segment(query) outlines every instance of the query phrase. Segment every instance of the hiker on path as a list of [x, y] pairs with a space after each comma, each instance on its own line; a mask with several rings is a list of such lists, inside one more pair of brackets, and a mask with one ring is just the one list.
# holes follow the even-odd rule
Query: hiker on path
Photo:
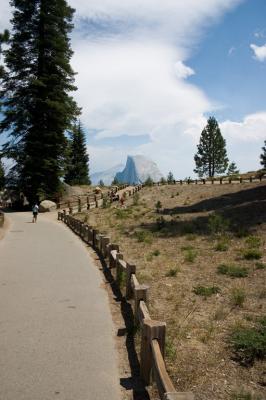
[[39, 208], [37, 204], [35, 204], [32, 209], [33, 214], [33, 218], [32, 222], [35, 223], [37, 222], [37, 218], [39, 210]]

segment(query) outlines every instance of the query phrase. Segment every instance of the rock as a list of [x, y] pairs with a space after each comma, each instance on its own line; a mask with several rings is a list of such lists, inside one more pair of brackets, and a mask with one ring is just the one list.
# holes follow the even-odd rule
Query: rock
[[41, 202], [39, 207], [39, 211], [42, 212], [48, 212], [56, 210], [57, 206], [56, 203], [53, 202], [49, 200], [45, 200]]
[[155, 182], [158, 182], [163, 176], [155, 162], [141, 155], [137, 155], [135, 156], [128, 156], [126, 165], [123, 171], [116, 174], [115, 178], [121, 183], [138, 184], [144, 183], [149, 177]]

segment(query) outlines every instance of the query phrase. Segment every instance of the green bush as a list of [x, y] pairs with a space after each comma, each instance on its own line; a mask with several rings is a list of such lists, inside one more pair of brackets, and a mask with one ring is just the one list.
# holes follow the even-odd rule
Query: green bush
[[161, 201], [157, 201], [155, 205], [155, 206], [157, 213], [159, 213], [162, 207], [162, 205]]
[[210, 297], [211, 295], [216, 294], [220, 292], [220, 288], [216, 286], [207, 287], [201, 286], [196, 286], [195, 288], [194, 286], [193, 292], [198, 295], [206, 297]]
[[220, 240], [222, 241], [218, 241], [215, 247], [215, 250], [218, 251], [227, 251], [229, 246], [228, 247], [228, 242], [226, 241]]
[[256, 236], [250, 235], [250, 237], [249, 235], [245, 241], [249, 248], [256, 248], [260, 247], [261, 243], [261, 242], [260, 238]]
[[177, 266], [176, 268], [172, 268], [168, 270], [165, 274], [166, 277], [174, 277], [178, 274], [176, 273], [179, 272], [179, 268]]
[[133, 199], [133, 205], [136, 206], [140, 203], [139, 202], [140, 196], [138, 192], [136, 192], [135, 194], [134, 192]]
[[115, 214], [118, 220], [119, 219], [126, 219], [130, 217], [132, 213], [132, 209], [127, 209], [128, 208], [124, 209], [116, 209]]
[[266, 329], [265, 316], [253, 327], [236, 327], [232, 332], [230, 336], [230, 340], [236, 359], [243, 365], [252, 365], [256, 359], [264, 359], [266, 355]]
[[220, 274], [227, 275], [231, 277], [237, 278], [247, 277], [248, 275], [248, 270], [246, 267], [242, 267], [230, 264], [222, 264], [218, 266], [217, 271]]
[[230, 221], [219, 214], [213, 214], [209, 216], [208, 223], [208, 228], [210, 233], [213, 234], [217, 234], [226, 232], [229, 229], [230, 225]]
[[262, 252], [259, 250], [255, 248], [250, 248], [252, 249], [245, 250], [243, 251], [243, 255], [244, 259], [249, 260], [257, 260], [262, 258]]
[[187, 250], [185, 253], [185, 261], [192, 263], [194, 262], [197, 256], [197, 252], [196, 250], [190, 249], [191, 250]]
[[157, 249], [158, 250], [154, 250], [152, 254], [154, 254], [152, 255], [156, 257], [160, 255], [160, 251]]
[[152, 234], [150, 232], [146, 231], [141, 230], [143, 231], [137, 231], [135, 232], [135, 236], [138, 242], [143, 242], [149, 244], [153, 243], [152, 242]]

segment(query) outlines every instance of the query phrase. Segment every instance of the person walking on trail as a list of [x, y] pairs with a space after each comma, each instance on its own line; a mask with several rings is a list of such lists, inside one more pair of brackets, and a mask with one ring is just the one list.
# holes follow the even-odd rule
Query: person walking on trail
[[37, 204], [35, 204], [32, 209], [33, 214], [33, 218], [32, 222], [35, 223], [37, 222], [37, 218], [39, 210], [39, 208]]

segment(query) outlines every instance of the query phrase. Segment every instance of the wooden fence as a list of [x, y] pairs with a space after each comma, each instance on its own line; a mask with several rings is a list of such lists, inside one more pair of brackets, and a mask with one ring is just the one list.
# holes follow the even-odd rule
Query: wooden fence
[[247, 178], [229, 178], [231, 177], [225, 178], [201, 179], [194, 179], [174, 180], [171, 182], [157, 182], [152, 184], [155, 186], [160, 186], [170, 184], [176, 185], [177, 184], [181, 185], [186, 184], [186, 185], [193, 184], [197, 185], [203, 184], [201, 185], [222, 184], [233, 184], [252, 183], [256, 183], [264, 181], [266, 181], [266, 176], [253, 177], [251, 176]]
[[96, 208], [100, 208], [104, 206], [104, 204], [109, 204], [115, 201], [119, 201], [122, 194], [126, 197], [132, 196], [137, 191], [141, 190], [142, 186], [143, 185], [139, 185], [129, 188], [128, 189], [128, 185], [124, 185], [113, 188], [105, 194], [101, 193], [95, 194], [95, 193], [84, 196], [80, 196], [75, 200], [65, 202], [57, 203], [57, 209], [68, 209], [69, 213], [72, 214], [75, 212], [80, 212], [91, 209]]
[[135, 322], [140, 328], [141, 334], [140, 367], [141, 376], [145, 384], [148, 386], [153, 378], [156, 383], [161, 400], [194, 400], [194, 395], [190, 392], [177, 392], [167, 372], [164, 357], [166, 330], [166, 323], [153, 320], [150, 316], [148, 308], [149, 291], [149, 287], [143, 284], [139, 284], [136, 274], [136, 266], [129, 263], [124, 259], [124, 255], [119, 250], [119, 246], [111, 242], [110, 237], [102, 234], [96, 229], [78, 220], [64, 210], [58, 212], [58, 220], [62, 221], [72, 229], [86, 243], [92, 246], [106, 261], [106, 265], [110, 269], [119, 288], [124, 291], [126, 299], [133, 302], [133, 307]]

